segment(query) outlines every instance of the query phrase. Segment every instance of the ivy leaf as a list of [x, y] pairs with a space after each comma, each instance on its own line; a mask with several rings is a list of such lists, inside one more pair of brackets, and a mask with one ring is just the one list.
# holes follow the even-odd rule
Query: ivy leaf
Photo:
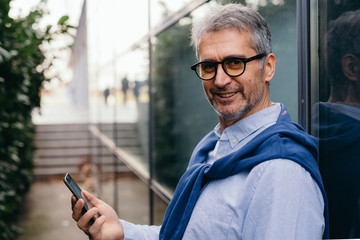
[[64, 25], [65, 23], [69, 18], [70, 17], [66, 15], [64, 16], [63, 16], [59, 19], [58, 24], [59, 25]]
[[50, 31], [52, 27], [52, 25], [47, 25], [45, 32], [46, 35], [51, 33], [50, 32]]
[[10, 58], [11, 57], [11, 53], [5, 49], [1, 47], [0, 48], [0, 55], [6, 60]]
[[77, 27], [72, 25], [66, 25], [67, 29], [77, 29]]

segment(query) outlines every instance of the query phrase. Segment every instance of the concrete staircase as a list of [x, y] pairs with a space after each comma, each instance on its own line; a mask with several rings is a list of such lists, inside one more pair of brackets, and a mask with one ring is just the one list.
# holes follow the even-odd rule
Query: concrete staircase
[[[34, 160], [35, 164], [34, 174], [36, 179], [42, 179], [57, 176], [62, 176], [68, 172], [75, 175], [80, 173], [85, 167], [96, 166], [97, 171], [101, 171], [101, 174], [113, 173], [116, 168], [118, 173], [130, 173], [130, 170], [119, 160], [115, 159], [113, 154], [106, 148], [89, 132], [87, 124], [51, 124], [47, 125], [37, 125], [35, 137], [35, 156]], [[139, 158], [143, 157], [136, 128], [136, 124], [130, 123], [119, 123], [117, 124], [105, 124], [97, 125], [98, 129], [114, 141], [124, 151]]]

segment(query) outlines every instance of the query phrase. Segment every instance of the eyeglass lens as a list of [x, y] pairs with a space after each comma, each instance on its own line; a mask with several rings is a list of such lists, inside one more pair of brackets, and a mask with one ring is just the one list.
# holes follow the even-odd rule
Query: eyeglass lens
[[[245, 63], [240, 59], [236, 58], [231, 58], [226, 60], [225, 60], [222, 65], [223, 69], [227, 74], [231, 76], [235, 76], [239, 75], [244, 71], [244, 67]], [[210, 79], [214, 78], [216, 73], [216, 69], [218, 64], [214, 62], [202, 62], [204, 63], [200, 63], [197, 67], [196, 70], [199, 76], [200, 77], [204, 79]]]

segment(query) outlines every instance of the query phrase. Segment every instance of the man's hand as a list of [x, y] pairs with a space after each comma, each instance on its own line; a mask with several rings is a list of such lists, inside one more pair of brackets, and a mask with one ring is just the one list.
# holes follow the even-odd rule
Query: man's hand
[[[88, 235], [90, 239], [97, 240], [120, 240], [124, 239], [124, 235], [122, 226], [115, 211], [107, 204], [86, 191], [83, 191], [84, 196], [88, 199], [90, 203], [93, 207], [88, 210], [83, 216], [82, 211], [84, 204], [84, 200], [80, 199], [77, 201], [73, 195], [71, 200], [73, 212], [72, 217], [77, 222], [77, 226]], [[98, 215], [100, 215], [92, 225], [88, 224], [91, 218]]]

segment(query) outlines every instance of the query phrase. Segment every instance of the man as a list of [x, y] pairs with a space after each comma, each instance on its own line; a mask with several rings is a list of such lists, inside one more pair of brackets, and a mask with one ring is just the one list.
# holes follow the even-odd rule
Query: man
[[[236, 3], [224, 6], [217, 6], [215, 10], [193, 27], [192, 38], [199, 62], [191, 67], [201, 79], [207, 98], [219, 116], [219, 125], [199, 142], [193, 153], [187, 170], [180, 180], [172, 200], [166, 212], [162, 226], [138, 226], [123, 220], [118, 221], [117, 216], [109, 206], [89, 194], [85, 193], [95, 207], [82, 216], [81, 211], [84, 201], [72, 199], [74, 205], [73, 218], [77, 221], [80, 228], [95, 239], [174, 239], [322, 239], [325, 227], [324, 209], [326, 209], [326, 198], [315, 159], [317, 155], [316, 141], [304, 132], [302, 128], [290, 122], [290, 118], [284, 106], [270, 101], [269, 83], [274, 74], [276, 59], [271, 50], [271, 37], [267, 24], [257, 12]], [[87, 223], [97, 212], [101, 215], [91, 227]]]
[[124, 105], [126, 105], [127, 99], [127, 93], [129, 86], [129, 80], [128, 80], [126, 75], [125, 75], [121, 82], [122, 82], [122, 86], [123, 98]]
[[338, 239], [353, 238], [360, 238], [360, 184], [359, 180], [360, 162], [360, 83], [360, 10], [343, 13], [335, 20], [330, 23], [328, 32], [326, 38], [326, 51], [327, 75], [330, 85], [330, 95], [327, 102], [321, 102], [315, 105], [314, 110], [315, 121], [314, 130], [319, 133], [319, 143], [320, 157], [319, 162], [329, 203], [330, 237]]

